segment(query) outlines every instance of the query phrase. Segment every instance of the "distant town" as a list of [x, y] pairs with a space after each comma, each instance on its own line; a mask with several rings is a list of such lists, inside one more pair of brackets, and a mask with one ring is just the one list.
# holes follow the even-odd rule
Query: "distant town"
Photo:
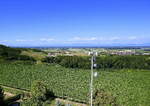
[[[150, 49], [148, 48], [135, 48], [137, 49], [133, 48], [94, 48], [91, 50], [98, 52], [99, 55], [150, 55]], [[62, 56], [87, 56], [89, 51], [92, 49], [90, 48], [47, 48], [43, 50], [47, 52], [47, 56], [49, 57]]]

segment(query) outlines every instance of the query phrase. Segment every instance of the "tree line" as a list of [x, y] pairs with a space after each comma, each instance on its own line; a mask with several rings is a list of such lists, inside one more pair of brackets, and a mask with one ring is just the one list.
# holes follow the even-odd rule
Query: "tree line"
[[[150, 69], [150, 56], [145, 56], [141, 55], [139, 56], [133, 55], [119, 56], [113, 55], [111, 56], [100, 56], [96, 57], [96, 62], [95, 62], [97, 65], [97, 69], [105, 69], [105, 68], [120, 69], [124, 68], [131, 69]], [[58, 56], [56, 57], [47, 57], [42, 60], [43, 62], [50, 63], [58, 64], [68, 68], [75, 68], [90, 69], [90, 57], [88, 56]]]

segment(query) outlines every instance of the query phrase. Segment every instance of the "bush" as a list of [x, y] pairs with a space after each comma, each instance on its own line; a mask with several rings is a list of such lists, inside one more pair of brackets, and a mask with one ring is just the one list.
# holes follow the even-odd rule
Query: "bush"
[[51, 63], [56, 63], [62, 66], [69, 68], [78, 68], [89, 69], [90, 68], [90, 64], [89, 57], [85, 56], [59, 56], [55, 57], [47, 57], [42, 60], [42, 62]]
[[32, 97], [40, 101], [45, 101], [46, 99], [47, 88], [45, 83], [41, 81], [36, 81], [32, 84], [31, 89]]
[[23, 105], [25, 106], [29, 105], [36, 106], [44, 106], [50, 102], [46, 102], [46, 99], [47, 101], [50, 97], [54, 97], [54, 94], [52, 92], [48, 91], [46, 84], [42, 81], [36, 81], [32, 84], [31, 89], [31, 93], [32, 97], [29, 99], [25, 101], [24, 101]]
[[94, 106], [117, 106], [116, 102], [116, 98], [114, 97], [109, 93], [108, 93], [101, 89], [102, 90], [98, 90], [95, 92], [94, 99], [93, 97], [94, 101], [93, 102]]
[[32, 57], [24, 55], [19, 55], [17, 60], [23, 60], [24, 61], [28, 60], [33, 61], [37, 61]]

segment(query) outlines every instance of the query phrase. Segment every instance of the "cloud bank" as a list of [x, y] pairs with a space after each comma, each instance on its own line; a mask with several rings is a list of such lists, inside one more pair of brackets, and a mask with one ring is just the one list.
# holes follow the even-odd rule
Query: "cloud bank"
[[66, 46], [64, 45], [75, 45], [73, 46], [80, 45], [90, 45], [88, 46], [92, 45], [103, 46], [108, 45], [112, 45], [112, 46], [117, 44], [118, 46], [124, 44], [124, 45], [133, 44], [139, 44], [148, 43], [149, 39], [148, 41], [149, 38], [133, 36], [126, 36], [128, 37], [122, 36], [124, 37], [116, 36], [109, 36], [111, 37], [105, 36], [90, 36], [86, 37], [74, 36], [74, 37], [66, 39], [56, 38], [45, 37], [37, 39], [24, 39], [8, 40], [0, 40], [0, 43], [4, 44], [20, 46], [22, 45], [33, 46], [45, 46], [43, 45], [49, 46], [62, 45]]

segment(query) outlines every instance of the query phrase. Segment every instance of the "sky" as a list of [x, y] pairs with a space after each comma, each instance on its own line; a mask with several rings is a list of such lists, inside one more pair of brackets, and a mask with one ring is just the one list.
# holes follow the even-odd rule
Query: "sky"
[[150, 46], [150, 0], [0, 0], [0, 44], [4, 44], [10, 46], [119, 46], [126, 45], [124, 46], [133, 45], [145, 45]]

